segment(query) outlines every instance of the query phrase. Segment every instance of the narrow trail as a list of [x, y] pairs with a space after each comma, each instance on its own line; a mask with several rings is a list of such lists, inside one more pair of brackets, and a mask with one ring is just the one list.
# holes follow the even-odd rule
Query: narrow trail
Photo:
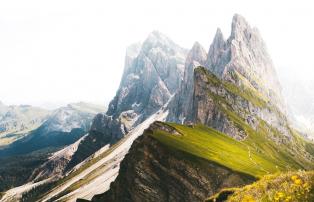
[[265, 170], [262, 166], [253, 160], [251, 150], [249, 146], [247, 146], [248, 152], [248, 156], [251, 162], [255, 165], [261, 170], [267, 173], [268, 175], [269, 173], [269, 171]]

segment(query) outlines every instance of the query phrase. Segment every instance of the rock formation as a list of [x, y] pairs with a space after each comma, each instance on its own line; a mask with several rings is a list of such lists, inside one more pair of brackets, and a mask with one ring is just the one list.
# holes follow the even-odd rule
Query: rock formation
[[[101, 195], [96, 195], [92, 201], [123, 201], [127, 202], [154, 201], [202, 201], [215, 193], [222, 188], [244, 185], [255, 180], [253, 177], [240, 173], [235, 172], [227, 168], [205, 160], [200, 158], [196, 159], [188, 154], [177, 150], [171, 150], [148, 135], [151, 129], [148, 129], [143, 136], [139, 137], [133, 144], [131, 149], [123, 161], [121, 165], [118, 178], [111, 185], [111, 189], [107, 192]], [[152, 124], [152, 131], [161, 126]]]
[[99, 114], [95, 117], [89, 134], [79, 146], [77, 154], [74, 155], [69, 167], [70, 168], [83, 160], [106, 144], [113, 144], [123, 137], [133, 128], [161, 108], [176, 92], [180, 87], [184, 72], [184, 62], [186, 57], [187, 51], [176, 44], [171, 40], [159, 32], [153, 31], [144, 42], [141, 46], [138, 44], [133, 45], [126, 51], [125, 67], [119, 88], [114, 98], [110, 103], [106, 114]]

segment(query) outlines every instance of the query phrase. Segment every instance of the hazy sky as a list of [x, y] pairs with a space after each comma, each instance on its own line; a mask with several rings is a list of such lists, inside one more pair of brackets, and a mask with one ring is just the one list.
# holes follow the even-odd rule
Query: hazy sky
[[195, 41], [199, 41], [208, 50], [217, 27], [221, 27], [226, 39], [229, 35], [232, 17], [235, 12], [243, 15], [251, 25], [257, 26], [265, 40], [278, 72], [281, 76], [312, 81], [314, 73], [313, 49], [314, 45], [313, 6], [311, 1], [289, 1], [285, 0], [259, 1], [249, 0], [245, 1], [233, 0], [226, 1], [194, 0], [189, 1], [181, 0], [172, 1], [168, 0], [97, 1], [61, 0], [47, 1], [43, 0], [35, 1], [11, 1], [0, 1], [0, 100], [7, 104], [32, 104], [37, 105], [83, 101], [101, 103], [108, 102], [114, 95], [119, 83], [123, 68], [125, 48], [133, 42], [143, 41], [152, 30], [158, 30], [167, 35], [183, 47], [190, 48]]

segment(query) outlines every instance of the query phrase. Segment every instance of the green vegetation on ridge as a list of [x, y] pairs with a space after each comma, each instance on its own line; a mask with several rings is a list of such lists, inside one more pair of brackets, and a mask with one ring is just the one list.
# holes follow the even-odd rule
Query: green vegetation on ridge
[[292, 172], [269, 175], [264, 176], [263, 178], [256, 182], [250, 185], [248, 185], [242, 188], [235, 188], [223, 189], [218, 193], [206, 200], [208, 202], [220, 202], [224, 201], [233, 202], [298, 202], [296, 201], [305, 202], [312, 202], [314, 199], [314, 171], [304, 172], [303, 170], [298, 172]]
[[[280, 172], [280, 171], [289, 170], [304, 169], [304, 167], [297, 162], [295, 160], [292, 156], [284, 153], [284, 148], [277, 149], [274, 143], [265, 138], [260, 134], [253, 134], [243, 141], [238, 141], [226, 135], [211, 128], [201, 125], [196, 125], [192, 127], [170, 123], [167, 124], [172, 126], [183, 135], [176, 135], [168, 133], [162, 130], [153, 131], [150, 135], [162, 143], [173, 148], [187, 152], [194, 155], [214, 162], [227, 167], [233, 170], [251, 175], [252, 176], [260, 178], [266, 174]], [[257, 141], [253, 141], [255, 137]], [[257, 144], [261, 141], [261, 144]]]

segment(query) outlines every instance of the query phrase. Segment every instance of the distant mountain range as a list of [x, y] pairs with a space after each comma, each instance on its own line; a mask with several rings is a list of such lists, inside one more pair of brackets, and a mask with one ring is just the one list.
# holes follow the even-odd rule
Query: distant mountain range
[[4, 150], [11, 155], [33, 151], [32, 155], [38, 155], [42, 148], [55, 147], [71, 144], [48, 156], [37, 158], [38, 162], [23, 180], [13, 183], [21, 186], [8, 190], [2, 197], [3, 201], [21, 200], [26, 201], [107, 201], [113, 202], [168, 201], [289, 201], [314, 201], [313, 195], [314, 143], [303, 136], [291, 122], [290, 116], [274, 66], [260, 33], [241, 16], [237, 14], [232, 19], [230, 35], [226, 40], [219, 28], [207, 52], [197, 41], [190, 50], [186, 50], [158, 31], [153, 31], [142, 44], [135, 44], [129, 47], [126, 53], [124, 72], [117, 93], [110, 103], [107, 112], [97, 114], [92, 121], [89, 115], [80, 111], [80, 107], [68, 106], [53, 113], [40, 127], [24, 138], [17, 140]]
[[[38, 128], [33, 128], [33, 130], [24, 134], [24, 137], [17, 140], [4, 148], [5, 149], [0, 150], [0, 157], [22, 154], [26, 154], [37, 150], [52, 147], [61, 147], [65, 145], [68, 145], [74, 142], [89, 131], [93, 119], [96, 114], [105, 110], [102, 107], [85, 103], [76, 103], [74, 104], [70, 104], [65, 107], [62, 107], [51, 112], [45, 111], [45, 119]], [[7, 122], [16, 122], [17, 120], [25, 117], [25, 113], [22, 113], [21, 110], [14, 110], [20, 112], [13, 115], [13, 113], [9, 111], [3, 116]], [[39, 109], [28, 106], [27, 112], [34, 114], [33, 118], [41, 114]], [[19, 106], [15, 108], [24, 110], [25, 106]], [[24, 132], [25, 128], [19, 128]], [[19, 130], [15, 132], [21, 133]], [[13, 132], [11, 136], [15, 135]]]
[[44, 162], [45, 162], [52, 153], [65, 146], [72, 144], [88, 132], [94, 117], [97, 113], [106, 111], [104, 107], [81, 102], [71, 104], [57, 109], [53, 111], [49, 111], [35, 107], [29, 106], [7, 106], [1, 105], [1, 123], [3, 131], [1, 135], [2, 147], [0, 150], [0, 178], [2, 178], [0, 185], [0, 189], [2, 190], [13, 185], [18, 185], [28, 179], [34, 170], [33, 169], [40, 166]]
[[28, 106], [30, 105], [11, 106], [7, 106], [1, 103], [0, 104], [0, 147], [9, 144], [18, 139], [26, 135], [30, 131], [35, 129], [41, 125], [48, 117], [50, 113], [50, 111], [36, 107]]

